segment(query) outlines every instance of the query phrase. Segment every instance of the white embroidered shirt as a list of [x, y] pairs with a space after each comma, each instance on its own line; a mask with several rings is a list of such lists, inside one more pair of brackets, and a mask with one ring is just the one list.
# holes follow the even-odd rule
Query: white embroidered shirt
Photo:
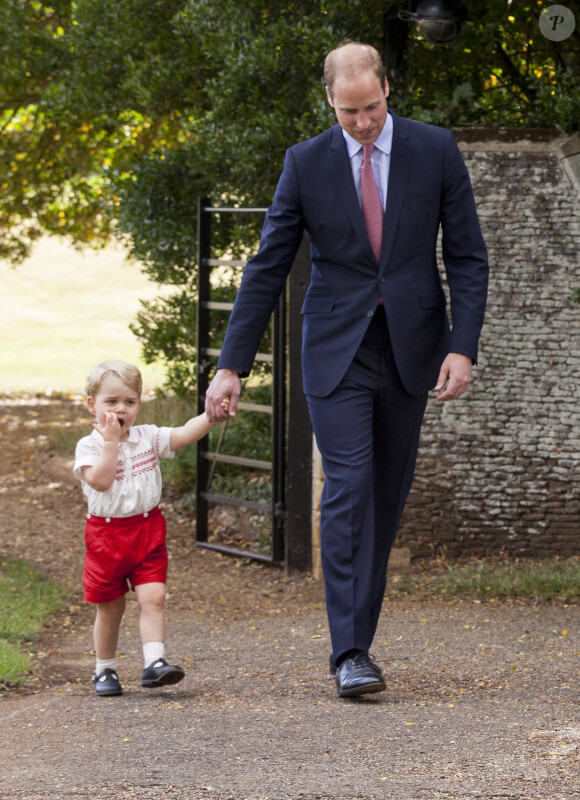
[[111, 487], [106, 491], [98, 491], [94, 489], [82, 479], [82, 467], [94, 465], [102, 451], [104, 439], [96, 430], [79, 441], [76, 447], [73, 473], [81, 482], [83, 492], [87, 499], [89, 513], [101, 517], [126, 517], [147, 512], [158, 505], [161, 497], [162, 481], [159, 458], [172, 458], [174, 454], [170, 447], [171, 428], [152, 425], [138, 425], [130, 428], [127, 441], [119, 444], [116, 476]]

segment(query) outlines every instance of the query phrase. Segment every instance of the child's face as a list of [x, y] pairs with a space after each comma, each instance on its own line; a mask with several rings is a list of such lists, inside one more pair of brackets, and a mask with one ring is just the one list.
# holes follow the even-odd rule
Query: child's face
[[141, 398], [139, 394], [124, 383], [121, 379], [114, 375], [106, 375], [98, 392], [94, 397], [87, 397], [87, 407], [90, 413], [95, 416], [99, 425], [104, 427], [108, 413], [114, 413], [123, 431], [121, 439], [125, 440], [128, 436], [129, 429], [136, 419], [141, 403]]

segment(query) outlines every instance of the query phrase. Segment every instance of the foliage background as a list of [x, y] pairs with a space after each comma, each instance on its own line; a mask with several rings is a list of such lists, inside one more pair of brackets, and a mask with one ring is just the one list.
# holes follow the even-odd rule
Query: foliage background
[[[227, 0], [4, 0], [0, 8], [0, 156], [3, 166], [0, 212], [0, 257], [18, 264], [29, 252], [32, 243], [45, 233], [62, 235], [78, 245], [101, 246], [118, 236], [152, 279], [174, 289], [144, 303], [132, 327], [142, 342], [145, 360], [165, 362], [170, 386], [182, 394], [194, 389], [196, 268], [196, 197], [210, 194], [216, 204], [262, 206], [269, 204], [288, 146], [333, 124], [321, 81], [323, 56], [345, 37], [370, 42], [382, 50], [384, 23], [406, 4], [389, 0], [272, 2]], [[580, 88], [579, 27], [569, 39], [556, 44], [541, 35], [536, 21], [547, 3], [516, 0], [466, 0], [470, 22], [449, 45], [434, 45], [425, 40], [409, 25], [406, 72], [391, 79], [390, 107], [402, 114], [444, 126], [479, 125], [554, 127], [567, 133], [580, 129]], [[235, 221], [217, 227], [216, 254], [255, 248], [259, 234], [256, 222]], [[580, 20], [578, 0], [567, 0], [567, 5]]]

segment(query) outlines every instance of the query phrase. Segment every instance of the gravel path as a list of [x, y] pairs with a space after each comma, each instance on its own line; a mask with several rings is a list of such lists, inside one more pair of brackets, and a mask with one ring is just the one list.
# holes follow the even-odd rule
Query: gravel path
[[[0, 471], [0, 557], [26, 556], [41, 571], [70, 587], [70, 602], [38, 644], [41, 669], [25, 689], [0, 693], [0, 800], [122, 800], [152, 798], [163, 800], [269, 800], [380, 798], [386, 800], [574, 800], [580, 796], [579, 638], [580, 606], [390, 600], [381, 619], [374, 652], [388, 679], [386, 693], [341, 701], [327, 672], [329, 642], [321, 586], [308, 577], [237, 561], [191, 546], [190, 520], [168, 505], [171, 564], [168, 611], [169, 655], [188, 669], [183, 683], [161, 690], [140, 689], [141, 660], [135, 601], [130, 601], [120, 644], [119, 670], [125, 693], [121, 698], [96, 698], [89, 680], [93, 665], [90, 610], [81, 602], [79, 580], [82, 555], [82, 499], [64, 464], [42, 448], [42, 432], [62, 411], [25, 405], [0, 407], [0, 427], [5, 455]], [[80, 412], [71, 406], [67, 418]]]

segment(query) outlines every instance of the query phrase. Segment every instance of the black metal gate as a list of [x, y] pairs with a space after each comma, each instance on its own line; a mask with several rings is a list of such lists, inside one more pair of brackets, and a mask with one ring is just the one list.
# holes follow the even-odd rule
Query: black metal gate
[[[266, 349], [263, 341], [255, 361], [270, 370], [269, 401], [247, 399], [243, 388], [236, 420], [217, 427], [197, 445], [196, 526], [196, 544], [232, 555], [304, 569], [310, 565], [311, 430], [300, 382], [300, 340], [299, 309], [308, 281], [310, 265], [308, 250], [303, 246], [293, 268], [287, 292], [282, 294], [272, 318], [270, 344]], [[266, 209], [212, 207], [209, 197], [198, 200], [198, 264], [197, 365], [198, 413], [203, 413], [205, 394], [220, 351], [219, 342], [213, 341], [217, 331], [223, 331], [235, 298], [215, 299], [220, 287], [219, 270], [242, 270], [246, 261], [212, 257], [212, 218], [229, 214], [264, 214]], [[249, 432], [246, 441], [240, 442], [236, 432], [239, 417], [254, 418], [269, 419], [271, 424], [245, 425]], [[257, 485], [262, 493], [267, 484], [270, 497], [255, 499], [238, 495], [240, 484], [243, 490]], [[228, 492], [215, 487], [221, 476], [217, 473], [224, 465], [239, 473], [224, 482]], [[255, 448], [268, 451], [268, 457], [249, 457], [244, 453]], [[227, 515], [231, 530], [224, 533], [218, 514]], [[265, 447], [263, 430], [269, 426], [269, 441]], [[257, 533], [250, 523], [257, 520]], [[227, 444], [231, 439], [234, 443], [233, 451]]]

